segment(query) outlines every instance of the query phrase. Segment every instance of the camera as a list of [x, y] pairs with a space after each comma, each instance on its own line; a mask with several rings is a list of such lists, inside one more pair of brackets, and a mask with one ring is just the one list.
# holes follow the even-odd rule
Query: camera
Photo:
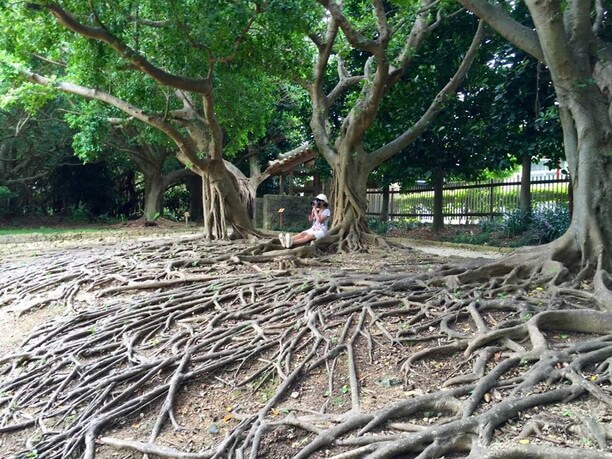
[[311, 202], [311, 205], [316, 208], [320, 208], [322, 205], [322, 201], [320, 200], [316, 199]]

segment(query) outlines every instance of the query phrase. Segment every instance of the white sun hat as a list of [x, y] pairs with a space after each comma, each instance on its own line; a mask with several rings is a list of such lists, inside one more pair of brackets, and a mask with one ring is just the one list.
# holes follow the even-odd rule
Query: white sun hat
[[318, 194], [315, 199], [322, 201], [326, 203], [328, 203], [328, 200], [325, 194]]

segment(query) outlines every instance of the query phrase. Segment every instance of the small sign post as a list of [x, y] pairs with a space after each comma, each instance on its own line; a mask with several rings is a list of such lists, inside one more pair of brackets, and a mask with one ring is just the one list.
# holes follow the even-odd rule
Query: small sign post
[[283, 226], [283, 216], [285, 209], [286, 208], [279, 208], [278, 212], [279, 218], [279, 228], [282, 228]]

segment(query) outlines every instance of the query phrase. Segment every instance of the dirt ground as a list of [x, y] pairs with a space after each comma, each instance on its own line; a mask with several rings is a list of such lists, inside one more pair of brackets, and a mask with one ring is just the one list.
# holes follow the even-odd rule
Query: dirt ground
[[[139, 225], [115, 225], [99, 232], [84, 232], [77, 230], [73, 232], [48, 235], [35, 233], [14, 235], [0, 235], [0, 262], [27, 263], [29, 259], [48, 256], [57, 252], [69, 250], [80, 252], [112, 247], [123, 243], [134, 242], [162, 241], [192, 235], [200, 233], [197, 227], [186, 227], [182, 224], [167, 224], [156, 227], [143, 227]], [[43, 321], [51, 319], [64, 313], [63, 307], [56, 303], [47, 307], [34, 309], [26, 314], [18, 316], [7, 307], [0, 308], [0, 341], [0, 354], [7, 354], [13, 352], [24, 337]], [[413, 248], [418, 251], [447, 258], [477, 258], [494, 259], [503, 255], [504, 249], [499, 249], [437, 242], [418, 239], [394, 238], [392, 240]], [[356, 267], [365, 264], [369, 265], [372, 258], [371, 254], [360, 257], [344, 257], [343, 263], [353, 262]]]
[[[220, 376], [212, 379], [192, 381], [187, 392], [178, 397], [175, 412], [179, 429], [164, 428], [157, 442], [165, 446], [194, 452], [218, 441], [248, 413], [255, 412], [270, 400], [279, 382], [272, 378], [237, 388]], [[444, 381], [461, 371], [466, 362], [461, 355], [435, 357], [415, 365], [409, 379], [405, 379], [400, 369], [405, 358], [401, 346], [376, 346], [370, 356], [365, 347], [360, 347], [355, 356], [360, 368], [359, 381], [362, 391], [361, 407], [365, 410], [376, 410], [399, 399], [423, 395], [442, 388]], [[125, 244], [142, 244], [199, 234], [196, 228], [130, 228], [124, 227], [98, 233], [46, 236], [0, 236], [0, 261], [13, 269], [27, 265], [33, 260], [53, 260], [59, 257], [88, 259], [108, 256]], [[399, 239], [395, 241], [414, 249], [330, 256], [330, 265], [314, 268], [316, 276], [330, 275], [341, 265], [344, 270], [359, 272], [396, 272], [417, 273], [459, 263], [473, 263], [475, 259], [491, 259], [503, 256], [504, 251]], [[503, 426], [500, 435], [501, 439], [514, 439], [531, 418], [542, 419], [544, 427], [539, 438], [531, 441], [564, 446], [591, 448], [594, 444], [580, 429], [579, 419], [595, 415], [604, 422], [610, 423], [612, 415], [608, 406], [579, 399], [567, 405], [554, 405], [549, 409], [523, 413], [514, 421]], [[352, 406], [347, 373], [340, 372], [334, 377], [333, 390], [329, 390], [325, 372], [321, 371], [293, 387], [289, 395], [270, 412], [279, 419], [289, 413], [318, 413], [323, 406], [330, 415], [345, 413]], [[19, 314], [21, 301], [11, 301], [0, 307], [0, 355], [7, 355], [18, 351], [21, 342], [45, 322], [71, 313], [60, 304], [52, 302]], [[295, 451], [312, 439], [312, 435], [305, 435], [303, 430], [286, 426], [275, 430], [263, 441], [258, 457], [278, 459], [292, 457]], [[145, 441], [154, 425], [158, 407], [151, 406], [132, 418], [125, 418], [105, 434], [120, 439]], [[31, 430], [0, 435], [1, 458], [20, 451]], [[95, 457], [104, 459], [142, 457], [134, 453], [121, 452], [107, 446], [100, 446]], [[421, 413], [414, 421], [427, 425], [441, 421], [440, 413]], [[504, 389], [492, 391], [489, 396], [492, 401], [505, 397]], [[312, 457], [326, 457], [331, 455], [329, 450], [323, 449]], [[456, 323], [457, 330], [469, 331], [470, 324]], [[383, 333], [373, 336], [374, 341], [384, 339]], [[411, 348], [417, 352], [422, 346], [417, 342]], [[500, 318], [492, 314], [489, 318], [493, 323]], [[436, 334], [433, 328], [423, 334]], [[340, 360], [336, 364], [341, 367], [347, 363]], [[398, 322], [394, 325], [398, 329], [404, 325]]]

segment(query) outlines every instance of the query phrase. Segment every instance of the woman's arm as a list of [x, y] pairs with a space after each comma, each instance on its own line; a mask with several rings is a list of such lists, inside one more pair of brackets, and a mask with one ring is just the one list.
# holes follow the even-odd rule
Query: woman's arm
[[320, 223], [322, 223], [327, 217], [328, 216], [324, 214], [324, 211], [328, 209], [313, 209], [314, 213], [314, 220]]
[[316, 221], [317, 215], [316, 208], [312, 206], [310, 214], [308, 218], [309, 222], [313, 222]]

